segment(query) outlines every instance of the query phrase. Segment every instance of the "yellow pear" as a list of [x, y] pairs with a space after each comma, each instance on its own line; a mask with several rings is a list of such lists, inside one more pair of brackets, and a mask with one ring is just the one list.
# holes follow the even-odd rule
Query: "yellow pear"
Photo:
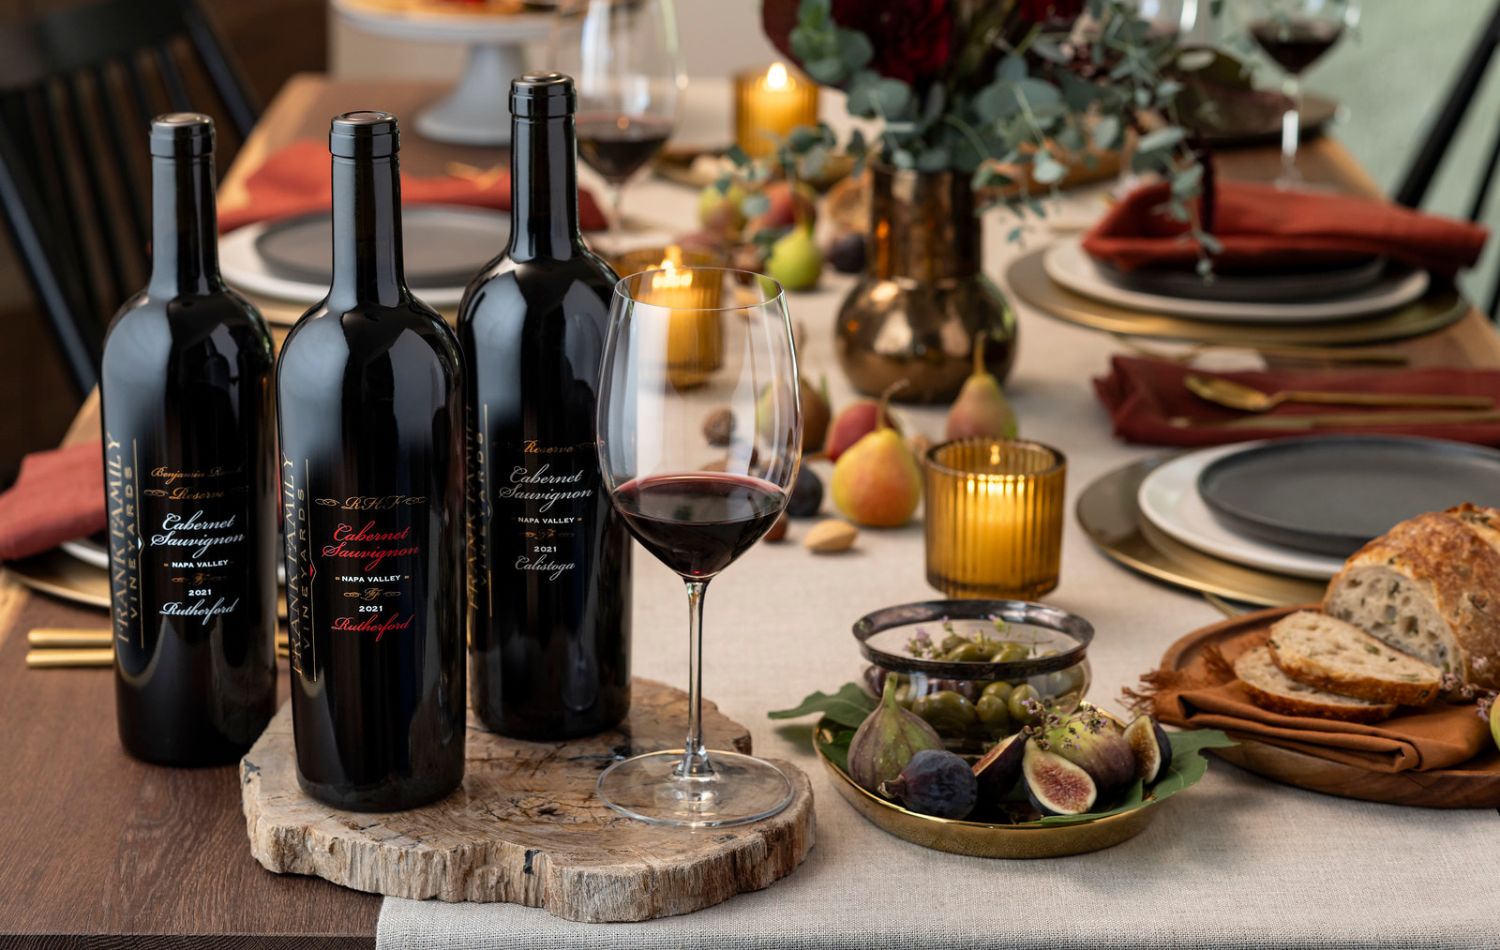
[[904, 381], [888, 388], [882, 397], [876, 428], [863, 436], [841, 454], [834, 466], [830, 486], [833, 502], [844, 515], [857, 524], [874, 527], [897, 527], [909, 521], [919, 505], [922, 495], [922, 475], [917, 463], [902, 435], [888, 424], [886, 410], [891, 392], [900, 387]]
[[986, 333], [982, 330], [975, 338], [973, 345], [973, 370], [949, 410], [946, 425], [946, 438], [950, 440], [974, 437], [1013, 439], [1019, 434], [1016, 417], [996, 377], [987, 370], [984, 363], [984, 341]]

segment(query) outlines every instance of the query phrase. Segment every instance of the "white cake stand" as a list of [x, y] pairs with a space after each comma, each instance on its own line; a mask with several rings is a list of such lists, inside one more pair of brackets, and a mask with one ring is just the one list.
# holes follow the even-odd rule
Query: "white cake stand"
[[457, 5], [453, 11], [384, 0], [333, 0], [332, 7], [352, 25], [372, 33], [412, 41], [461, 42], [469, 45], [468, 61], [456, 86], [448, 96], [428, 107], [416, 117], [415, 130], [431, 140], [468, 145], [509, 145], [510, 137], [508, 91], [511, 80], [526, 71], [524, 44], [549, 37], [554, 17], [546, 13], [501, 14], [466, 11]]

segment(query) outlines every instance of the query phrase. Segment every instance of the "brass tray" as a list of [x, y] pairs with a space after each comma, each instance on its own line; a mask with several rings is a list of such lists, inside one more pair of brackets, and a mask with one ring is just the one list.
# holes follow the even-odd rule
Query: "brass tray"
[[1157, 813], [1156, 802], [1150, 801], [1133, 810], [1087, 822], [1046, 826], [1007, 825], [944, 819], [915, 813], [860, 787], [822, 752], [822, 743], [831, 740], [835, 726], [826, 719], [819, 722], [814, 745], [837, 790], [862, 816], [889, 834], [931, 849], [975, 857], [1021, 859], [1060, 857], [1103, 850], [1126, 841], [1146, 829]]
[[1325, 585], [1317, 581], [1256, 570], [1210, 556], [1171, 539], [1144, 520], [1137, 503], [1139, 486], [1148, 474], [1171, 458], [1163, 457], [1136, 462], [1111, 471], [1087, 486], [1076, 502], [1075, 515], [1090, 539], [1109, 557], [1134, 571], [1176, 586], [1258, 606], [1277, 607], [1321, 601]]
[[1315, 323], [1223, 323], [1160, 315], [1114, 306], [1076, 294], [1056, 284], [1044, 271], [1044, 247], [1017, 257], [1006, 270], [1007, 285], [1017, 296], [1048, 315], [1065, 322], [1120, 335], [1191, 342], [1253, 347], [1264, 345], [1326, 345], [1363, 344], [1403, 339], [1430, 333], [1456, 323], [1469, 311], [1469, 302], [1449, 285], [1435, 283], [1421, 299], [1396, 310], [1362, 319]]

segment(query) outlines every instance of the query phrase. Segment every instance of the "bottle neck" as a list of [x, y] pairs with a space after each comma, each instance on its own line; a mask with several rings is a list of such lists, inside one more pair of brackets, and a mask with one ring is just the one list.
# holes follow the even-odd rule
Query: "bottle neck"
[[402, 264], [399, 165], [395, 156], [355, 159], [336, 157], [332, 159], [332, 215], [333, 273], [330, 300], [395, 306], [407, 295]]
[[152, 268], [148, 289], [153, 295], [172, 296], [209, 293], [222, 286], [218, 260], [214, 169], [211, 156], [174, 158], [155, 156], [152, 160], [153, 194]]
[[552, 118], [513, 118], [511, 164], [512, 222], [509, 255], [513, 260], [548, 259], [566, 260], [580, 255], [584, 251], [578, 218], [575, 129], [572, 115]]

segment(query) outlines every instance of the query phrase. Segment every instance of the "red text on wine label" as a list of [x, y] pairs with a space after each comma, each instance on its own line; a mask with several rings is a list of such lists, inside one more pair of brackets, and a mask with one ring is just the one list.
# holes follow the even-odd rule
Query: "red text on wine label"
[[409, 630], [414, 622], [415, 614], [409, 614], [404, 617], [398, 614], [387, 615], [382, 613], [357, 616], [340, 616], [333, 620], [332, 629], [343, 632], [374, 634], [374, 642], [379, 642], [387, 632], [399, 632]]
[[355, 560], [359, 562], [366, 573], [373, 572], [388, 559], [418, 555], [421, 549], [413, 542], [410, 525], [397, 530], [382, 531], [373, 520], [358, 526], [340, 522], [332, 532], [333, 543], [324, 546], [321, 552], [322, 556]]

